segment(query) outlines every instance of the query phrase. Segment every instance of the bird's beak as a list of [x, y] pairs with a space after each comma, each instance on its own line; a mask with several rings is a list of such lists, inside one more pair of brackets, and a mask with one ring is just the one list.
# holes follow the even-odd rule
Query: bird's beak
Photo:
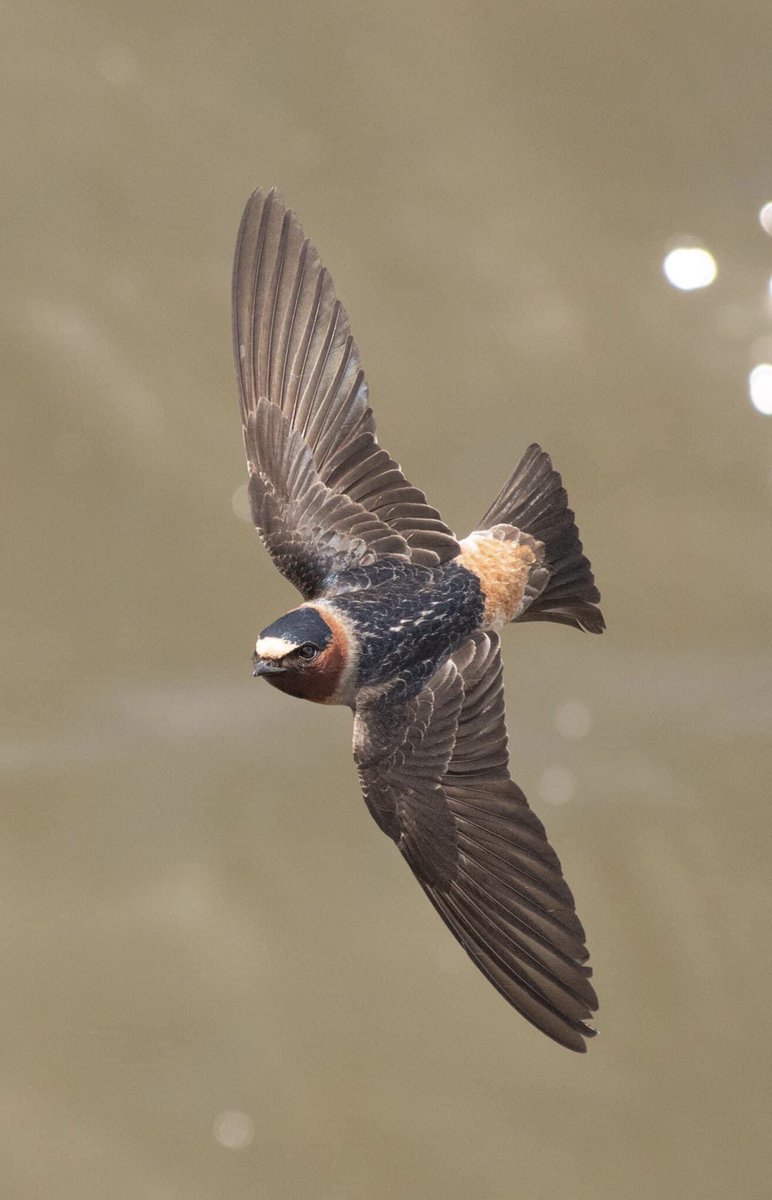
[[254, 662], [252, 675], [256, 678], [260, 676], [281, 673], [284, 669], [280, 662], [272, 659], [266, 659], [256, 658]]

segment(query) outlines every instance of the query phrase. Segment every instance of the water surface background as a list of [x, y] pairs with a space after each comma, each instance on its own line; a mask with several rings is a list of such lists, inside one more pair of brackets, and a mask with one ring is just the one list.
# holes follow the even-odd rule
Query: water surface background
[[[5, 537], [2, 588], [0, 1173], [8, 1200], [306, 1200], [591, 1200], [764, 1197], [769, 1184], [770, 782], [772, 702], [772, 421], [750, 407], [747, 372], [772, 356], [772, 245], [756, 215], [772, 194], [772, 9], [760, 4], [511, 3], [87, 3], [7, 5], [0, 51], [4, 134], [0, 324], [4, 393], [0, 480]], [[563, 472], [602, 591], [609, 632], [601, 639], [537, 624], [508, 630], [505, 653], [513, 772], [548, 825], [586, 923], [601, 1004], [598, 1037], [583, 1058], [555, 1046], [517, 1017], [467, 962], [362, 804], [350, 755], [350, 716], [285, 699], [249, 677], [254, 634], [296, 601], [242, 517], [244, 469], [229, 343], [231, 250], [244, 200], [256, 184], [281, 187], [329, 264], [362, 349], [382, 441], [461, 533], [471, 528], [528, 442], [539, 439]], [[713, 287], [684, 294], [665, 283], [661, 261], [679, 234], [703, 238], [719, 264]]]

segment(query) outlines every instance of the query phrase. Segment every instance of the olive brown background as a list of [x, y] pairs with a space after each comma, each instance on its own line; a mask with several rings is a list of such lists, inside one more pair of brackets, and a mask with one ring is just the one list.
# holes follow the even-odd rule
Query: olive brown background
[[[234, 1200], [569, 1199], [764, 1197], [769, 1179], [770, 817], [772, 690], [772, 422], [748, 402], [749, 369], [772, 358], [771, 247], [757, 213], [772, 198], [770, 5], [577, 2], [211, 3], [40, 2], [5, 6], [0, 43], [3, 122], [2, 231], [2, 676], [0, 1196], [15, 1200]], [[278, 185], [330, 267], [362, 351], [382, 441], [461, 533], [470, 530], [529, 441], [541, 441], [563, 474], [602, 591], [609, 632], [601, 639], [538, 624], [507, 630], [505, 657], [513, 773], [548, 826], [586, 924], [600, 1000], [599, 1035], [582, 1058], [549, 1043], [506, 1007], [457, 947], [362, 804], [350, 755], [350, 713], [295, 703], [249, 677], [255, 633], [296, 601], [244, 519], [244, 472], [229, 333], [230, 258], [243, 203], [255, 185]], [[714, 285], [678, 292], [661, 274], [664, 254], [683, 235], [702, 238], [719, 263]]]

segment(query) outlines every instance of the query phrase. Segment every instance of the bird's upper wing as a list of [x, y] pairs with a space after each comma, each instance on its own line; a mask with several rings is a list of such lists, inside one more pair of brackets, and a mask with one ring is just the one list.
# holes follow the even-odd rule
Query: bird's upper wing
[[509, 778], [501, 662], [497, 635], [479, 633], [470, 638], [436, 674], [419, 695], [402, 706], [364, 706], [355, 713], [354, 750], [367, 806], [382, 829], [394, 839], [437, 911], [478, 967], [509, 1002], [540, 1030], [570, 1049], [581, 1051], [594, 1030], [584, 1023], [598, 1006], [589, 978], [584, 933], [558, 859], [522, 792]]
[[348, 318], [314, 246], [306, 238], [294, 213], [286, 208], [276, 193], [256, 191], [247, 203], [237, 241], [233, 277], [233, 331], [253, 518], [280, 570], [309, 598], [323, 591], [326, 577], [345, 566], [370, 562], [383, 554], [397, 554], [431, 566], [453, 557], [460, 551], [455, 537], [421, 491], [408, 484], [399, 467], [378, 444], [359, 352], [350, 332]]

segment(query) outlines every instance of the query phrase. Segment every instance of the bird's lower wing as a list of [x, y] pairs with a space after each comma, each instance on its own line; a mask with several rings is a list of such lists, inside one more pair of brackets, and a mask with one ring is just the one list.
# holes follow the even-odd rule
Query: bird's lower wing
[[581, 1052], [595, 1031], [585, 1023], [597, 1006], [582, 929], [557, 856], [521, 791], [509, 778], [502, 675], [498, 639], [494, 634], [476, 634], [437, 673], [423, 693], [401, 708], [401, 720], [386, 707], [356, 711], [354, 748], [366, 800], [382, 828], [394, 838], [435, 908], [481, 971], [513, 1007], [547, 1035], [571, 1049]]

